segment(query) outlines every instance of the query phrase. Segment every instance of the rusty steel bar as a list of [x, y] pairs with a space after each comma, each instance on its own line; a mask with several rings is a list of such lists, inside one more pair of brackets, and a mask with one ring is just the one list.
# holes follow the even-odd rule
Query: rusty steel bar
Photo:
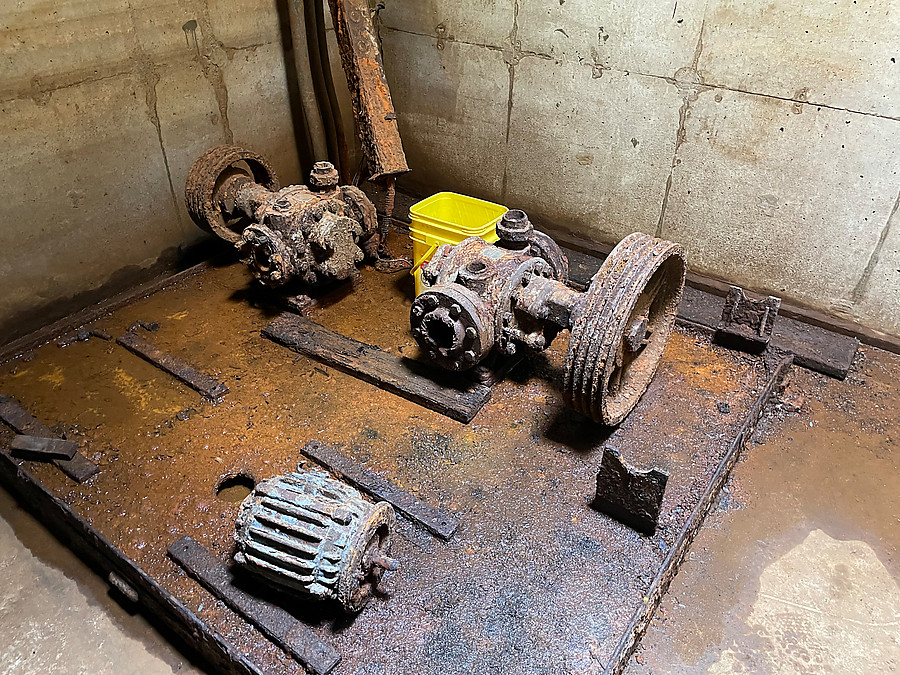
[[250, 594], [236, 585], [232, 570], [218, 559], [207, 549], [190, 537], [183, 537], [169, 547], [167, 553], [180, 566], [210, 592], [256, 627], [272, 641], [317, 675], [326, 675], [340, 662], [341, 655], [330, 645], [320, 640], [314, 631], [280, 607]]
[[343, 66], [348, 82], [357, 129], [364, 153], [369, 163], [369, 178], [374, 181], [389, 176], [409, 172], [401, 141], [395, 112], [386, 78], [377, 38], [371, 18], [368, 0], [328, 0], [334, 23]]

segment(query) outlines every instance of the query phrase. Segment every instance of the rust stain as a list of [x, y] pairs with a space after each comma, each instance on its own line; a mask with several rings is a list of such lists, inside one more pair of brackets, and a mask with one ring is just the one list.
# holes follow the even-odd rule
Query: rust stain
[[[565, 658], [574, 672], [587, 669], [593, 651], [606, 659], [645, 588], [640, 575], [650, 575], [694, 504], [694, 493], [704, 485], [766, 374], [758, 360], [723, 350], [680, 328], [673, 332], [657, 378], [622, 428], [612, 434], [565, 408], [558, 391], [568, 342], [565, 332], [539, 357], [525, 363], [494, 388], [491, 401], [468, 427], [291, 352], [259, 336], [272, 317], [268, 309], [245, 301], [253, 277], [241, 264], [212, 269], [123, 308], [89, 326], [120, 335], [139, 319], [160, 321], [153, 343], [226, 383], [232, 392], [217, 406], [115, 345], [94, 339], [62, 349], [49, 345], [37, 349], [30, 368], [0, 365], [0, 391], [16, 397], [47, 425], [60, 424], [102, 470], [91, 482], [77, 486], [51, 466], [29, 465], [43, 482], [228, 639], [273, 673], [289, 673], [293, 664], [177, 570], [164, 552], [173, 541], [188, 534], [224, 561], [231, 556], [238, 505], [215, 496], [220, 482], [239, 473], [259, 479], [296, 470], [300, 446], [313, 438], [341, 449], [428, 503], [459, 515], [463, 525], [453, 541], [439, 544], [407, 527], [393, 549], [402, 566], [390, 600], [376, 602], [338, 634], [328, 636], [344, 654], [344, 667], [391, 660], [422, 672], [451, 671], [463, 653], [472, 655], [472, 673], [487, 672], [501, 654], [515, 655], [523, 645], [536, 645], [546, 663]], [[382, 275], [366, 267], [354, 284], [325, 295], [309, 317], [329, 328], [396, 353], [417, 355], [406, 323], [412, 296], [411, 278]], [[626, 443], [621, 449], [634, 466], [661, 465], [672, 473], [657, 534], [652, 541], [621, 533], [614, 523], [587, 508], [602, 443]], [[40, 376], [58, 367], [67, 376], [58, 386]], [[591, 617], [603, 616], [609, 627], [599, 635]], [[715, 405], [726, 393], [731, 411], [722, 414]], [[528, 666], [510, 655], [509, 673]], [[189, 334], [180, 315], [191, 317]]]

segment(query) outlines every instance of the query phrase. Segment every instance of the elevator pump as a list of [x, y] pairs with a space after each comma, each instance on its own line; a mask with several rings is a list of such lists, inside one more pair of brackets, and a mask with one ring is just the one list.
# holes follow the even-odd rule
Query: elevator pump
[[360, 189], [354, 186], [338, 186], [338, 173], [330, 162], [316, 162], [309, 178], [309, 185], [294, 185], [281, 188], [277, 176], [268, 161], [260, 155], [237, 146], [226, 145], [210, 149], [193, 164], [186, 181], [186, 203], [191, 216], [200, 227], [235, 245], [258, 280], [267, 286], [278, 287], [296, 280], [312, 286], [345, 279], [355, 274], [359, 263], [375, 260], [380, 240], [375, 207]]
[[545, 234], [535, 231], [524, 211], [510, 209], [496, 225], [499, 241], [494, 245], [474, 236], [454, 245], [441, 245], [422, 271], [423, 290], [411, 306], [411, 328], [419, 347], [438, 365], [457, 372], [470, 369], [492, 353], [510, 356], [522, 352], [545, 350], [562, 329], [570, 330], [563, 389], [567, 402], [578, 411], [605, 425], [617, 425], [628, 415], [648, 387], [668, 341], [684, 285], [685, 259], [682, 246], [637, 232], [626, 237], [610, 253], [584, 293], [568, 287], [568, 261], [557, 244]]

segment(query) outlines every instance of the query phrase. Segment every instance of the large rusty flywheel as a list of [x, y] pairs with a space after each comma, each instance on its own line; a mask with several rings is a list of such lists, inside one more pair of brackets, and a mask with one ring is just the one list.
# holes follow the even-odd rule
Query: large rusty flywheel
[[673, 326], [685, 279], [684, 251], [680, 245], [635, 232], [625, 238], [615, 247], [592, 280], [572, 322], [565, 366], [564, 395], [573, 408], [597, 421], [609, 425], [619, 424], [632, 410], [648, 386], [658, 366]]

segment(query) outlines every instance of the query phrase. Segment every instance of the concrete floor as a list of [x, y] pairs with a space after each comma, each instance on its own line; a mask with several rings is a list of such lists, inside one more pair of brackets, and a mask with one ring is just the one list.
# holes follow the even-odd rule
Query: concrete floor
[[[895, 384], [900, 375], [900, 357], [867, 348], [861, 354], [855, 371], [844, 384], [800, 369], [792, 375], [781, 402], [771, 408], [731, 479], [716, 510], [710, 515], [627, 672], [631, 675], [674, 673], [887, 673], [900, 671], [900, 556], [900, 457], [893, 451], [900, 436], [900, 395]], [[202, 673], [142, 617], [125, 610], [109, 593], [107, 585], [50, 536], [4, 492], [0, 491], [0, 650], [0, 673]]]

